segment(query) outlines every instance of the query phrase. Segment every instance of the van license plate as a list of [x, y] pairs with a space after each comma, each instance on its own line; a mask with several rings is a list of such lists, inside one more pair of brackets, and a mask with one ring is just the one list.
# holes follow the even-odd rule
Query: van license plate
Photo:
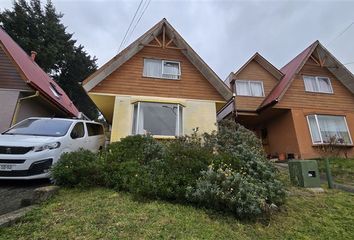
[[0, 165], [0, 170], [3, 171], [11, 171], [13, 166], [14, 165]]

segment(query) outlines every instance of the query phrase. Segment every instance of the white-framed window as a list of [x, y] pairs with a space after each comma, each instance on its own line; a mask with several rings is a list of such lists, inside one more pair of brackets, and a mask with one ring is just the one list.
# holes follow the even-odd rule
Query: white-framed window
[[183, 135], [183, 107], [179, 104], [162, 103], [148, 102], [138, 102], [134, 104], [133, 123], [132, 134], [136, 135], [139, 134], [147, 134], [163, 136], [178, 136]]
[[352, 141], [350, 133], [347, 125], [346, 118], [343, 116], [321, 115], [308, 115], [307, 118], [311, 136], [313, 144], [319, 144], [334, 143], [330, 140], [334, 138], [338, 144], [351, 145]]
[[333, 93], [333, 90], [330, 79], [327, 77], [309, 76], [303, 76], [305, 88], [305, 91], [311, 92], [326, 93]]
[[54, 84], [50, 82], [50, 89], [54, 95], [55, 97], [60, 98], [62, 95], [57, 89], [55, 84]]
[[175, 80], [180, 79], [181, 73], [181, 69], [180, 62], [176, 61], [164, 60], [154, 59], [144, 58], [144, 63], [143, 76], [148, 77], [154, 77], [158, 78], [171, 79]]
[[262, 81], [248, 80], [236, 80], [235, 83], [236, 83], [235, 86], [237, 95], [242, 96], [249, 96], [260, 97], [264, 97], [264, 90], [263, 83]]

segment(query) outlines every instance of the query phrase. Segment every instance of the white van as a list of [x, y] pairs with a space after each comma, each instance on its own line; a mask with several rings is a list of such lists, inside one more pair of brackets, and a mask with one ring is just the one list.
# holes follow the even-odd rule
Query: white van
[[103, 125], [92, 121], [76, 119], [52, 118], [29, 118], [20, 122], [4, 132], [0, 136], [0, 179], [30, 179], [47, 178], [50, 176], [49, 171], [52, 165], [56, 163], [64, 152], [70, 152], [75, 151], [81, 148], [90, 150], [96, 152], [103, 148], [105, 143], [105, 137]]

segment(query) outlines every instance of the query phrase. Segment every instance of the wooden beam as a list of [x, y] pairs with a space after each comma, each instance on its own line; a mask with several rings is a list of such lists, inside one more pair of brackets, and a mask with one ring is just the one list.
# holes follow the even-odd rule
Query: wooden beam
[[322, 65], [316, 60], [318, 59], [316, 59], [311, 55], [310, 57], [313, 61], [319, 65]]
[[171, 39], [168, 43], [167, 41], [166, 48], [170, 45], [169, 44], [173, 42], [173, 38], [171, 38]]
[[326, 61], [328, 57], [327, 54], [323, 59], [323, 66], [324, 66]]
[[169, 47], [166, 47], [166, 49], [171, 49], [182, 50], [186, 50], [186, 48], [172, 47], [173, 46]]
[[150, 47], [161, 48], [162, 46], [150, 44], [140, 44], [143, 46]]
[[165, 48], [165, 25], [163, 25], [163, 37], [162, 48]]
[[321, 67], [323, 67], [323, 63], [319, 53], [318, 50], [319, 49], [316, 50], [319, 61]]
[[161, 43], [155, 35], [154, 38], [157, 42], [160, 47], [162, 47], [162, 44]]

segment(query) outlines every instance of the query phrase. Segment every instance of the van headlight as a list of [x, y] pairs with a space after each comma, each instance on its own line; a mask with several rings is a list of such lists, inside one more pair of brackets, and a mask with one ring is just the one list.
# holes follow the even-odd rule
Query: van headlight
[[51, 143], [39, 146], [35, 146], [33, 149], [34, 152], [38, 152], [43, 151], [48, 149], [49, 150], [55, 149], [60, 147], [61, 143], [60, 145], [60, 142], [54, 142], [52, 143]]

